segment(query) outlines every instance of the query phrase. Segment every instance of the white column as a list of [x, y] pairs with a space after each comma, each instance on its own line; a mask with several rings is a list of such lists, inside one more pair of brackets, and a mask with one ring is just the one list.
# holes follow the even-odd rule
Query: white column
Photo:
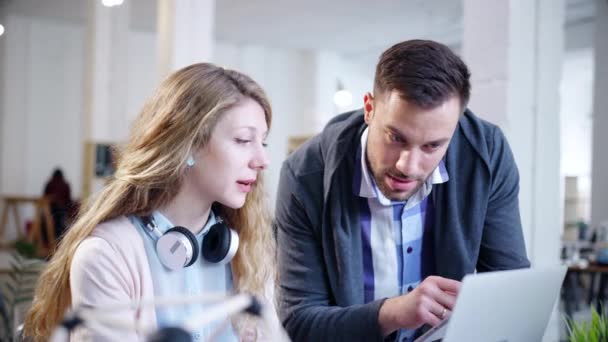
[[212, 60], [214, 43], [215, 0], [158, 0], [158, 36], [159, 58], [159, 75], [161, 80], [171, 72], [193, 63], [208, 62]]
[[591, 189], [591, 222], [595, 225], [602, 223], [608, 223], [608, 154], [605, 149], [608, 145], [608, 83], [608, 2], [605, 0], [596, 0], [595, 23], [595, 45], [594, 49], [595, 59], [593, 114], [593, 123]]
[[[4, 105], [6, 102], [5, 97], [6, 71], [5, 73], [6, 55], [6, 36], [2, 35], [0, 38], [0, 142], [3, 142], [5, 122], [5, 109]], [[3, 176], [4, 170], [8, 168], [5, 164], [5, 153], [4, 149], [0, 147], [0, 196], [3, 195], [5, 190], [3, 186]], [[2, 11], [0, 14], [0, 25], [1, 23], [6, 31], [7, 19], [6, 11]], [[2, 201], [0, 204], [0, 214], [4, 210]], [[0, 9], [6, 9], [7, 5], [0, 5]]]
[[123, 5], [112, 7], [104, 7], [100, 1], [88, 1], [88, 16], [86, 30], [86, 38], [85, 53], [86, 57], [85, 70], [85, 115], [84, 126], [85, 140], [99, 142], [117, 142], [125, 139], [128, 131], [128, 121], [126, 117], [128, 61], [129, 7], [130, 1], [125, 1]]
[[83, 179], [82, 190], [83, 196], [87, 196], [101, 188], [104, 182], [102, 178], [96, 178], [94, 172], [94, 150], [93, 145], [98, 143], [109, 144], [120, 143], [127, 139], [129, 123], [127, 112], [128, 86], [128, 60], [130, 8], [130, 1], [125, 1], [121, 6], [106, 7], [98, 0], [89, 0], [87, 7], [87, 17], [85, 37], [84, 92], [84, 118], [82, 122], [84, 153], [82, 165]]
[[1, 121], [2, 140], [0, 144], [2, 173], [1, 183], [3, 194], [24, 194], [27, 188], [27, 141], [28, 123], [28, 115], [22, 115], [30, 112], [28, 95], [31, 87], [28, 83], [31, 78], [30, 70], [31, 44], [32, 39], [31, 24], [25, 19], [11, 15], [4, 23], [6, 31], [0, 39], [5, 47], [1, 62], [3, 69], [3, 97], [0, 103]]
[[[5, 84], [6, 74], [5, 72], [6, 56], [5, 52], [6, 48], [6, 36], [2, 35], [0, 38], [0, 104], [4, 104], [6, 100], [5, 99]], [[3, 193], [3, 172], [6, 167], [4, 164], [4, 157], [3, 159], [4, 152], [2, 148], [0, 148], [0, 195], [4, 194]], [[5, 115], [3, 105], [0, 105], [0, 142], [4, 141], [3, 140], [3, 131], [2, 127], [5, 127], [4, 119]], [[6, 31], [7, 22], [6, 18], [7, 18], [6, 12], [2, 11], [0, 14], [0, 23]], [[0, 5], [0, 9], [6, 9], [6, 5]], [[0, 202], [0, 212], [2, 212], [3, 208]]]
[[[472, 72], [472, 98], [469, 107], [480, 116], [498, 125], [503, 129], [512, 148], [520, 172], [520, 206], [522, 223], [528, 255], [533, 266], [557, 265], [559, 261], [560, 237], [563, 230], [561, 202], [560, 155], [559, 88], [561, 73], [564, 33], [564, 0], [464, 0], [464, 22], [463, 55]], [[552, 341], [559, 339], [559, 315], [555, 310], [543, 340]]]
[[562, 215], [560, 207], [561, 187], [560, 173], [559, 106], [559, 82], [561, 75], [563, 40], [564, 2], [549, 0], [465, 0], [464, 5], [464, 26], [463, 55], [472, 72], [472, 98], [469, 107], [480, 116], [499, 125], [504, 131], [512, 148], [520, 173], [520, 205], [523, 228], [529, 257], [535, 265], [558, 263]]

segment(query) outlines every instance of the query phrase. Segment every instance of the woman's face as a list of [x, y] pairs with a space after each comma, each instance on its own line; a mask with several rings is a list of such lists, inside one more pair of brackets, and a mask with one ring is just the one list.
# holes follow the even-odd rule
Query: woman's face
[[194, 155], [195, 165], [188, 170], [187, 177], [192, 177], [188, 183], [196, 187], [197, 191], [212, 202], [218, 202], [230, 208], [239, 208], [243, 206], [247, 195], [253, 188], [260, 172], [269, 164], [265, 149], [265, 145], [268, 129], [263, 108], [254, 100], [247, 98], [223, 114], [213, 130], [209, 142]]

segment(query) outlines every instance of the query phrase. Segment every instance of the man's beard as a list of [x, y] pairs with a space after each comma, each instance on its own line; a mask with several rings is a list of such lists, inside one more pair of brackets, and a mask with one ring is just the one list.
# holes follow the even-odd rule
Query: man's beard
[[[411, 177], [407, 176], [396, 170], [390, 171], [382, 171], [379, 176], [373, 175], [377, 186], [382, 193], [385, 197], [392, 201], [406, 201], [419, 190], [422, 186], [426, 177]], [[399, 179], [415, 180], [418, 184], [413, 189], [406, 192], [395, 191], [390, 188], [386, 183], [386, 179], [389, 175]]]

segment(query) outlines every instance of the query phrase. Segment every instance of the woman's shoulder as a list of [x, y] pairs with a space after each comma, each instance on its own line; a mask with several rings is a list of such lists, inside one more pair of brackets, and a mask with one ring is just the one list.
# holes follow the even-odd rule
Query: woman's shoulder
[[84, 257], [87, 259], [93, 259], [105, 256], [120, 256], [128, 260], [139, 254], [145, 253], [142, 238], [129, 218], [125, 216], [114, 218], [99, 224], [92, 232], [89, 236], [84, 239], [79, 245], [76, 251], [76, 256]]
[[[70, 288], [73, 307], [83, 304], [92, 306], [103, 305], [123, 304], [133, 300], [139, 300], [153, 297], [154, 293], [142, 239], [136, 228], [127, 217], [121, 217], [103, 222], [96, 227], [94, 231], [79, 244], [73, 256], [70, 267]], [[107, 337], [103, 340], [135, 340], [135, 335], [124, 338], [124, 331], [106, 331], [100, 330], [93, 336]], [[154, 310], [145, 308], [137, 314], [142, 320], [152, 325], [155, 321]], [[124, 313], [117, 313], [127, 319], [131, 315], [136, 316], [135, 312], [129, 309]]]
[[146, 269], [147, 261], [142, 237], [128, 218], [124, 216], [109, 220], [98, 225], [89, 236], [84, 239], [77, 247], [72, 259], [71, 266], [72, 285], [98, 283], [103, 279], [107, 280], [112, 279], [116, 280], [115, 284], [120, 283], [132, 293], [135, 286], [133, 281], [124, 282], [129, 279], [134, 279], [142, 276], [147, 277]]
[[93, 231], [90, 236], [99, 237], [109, 242], [118, 243], [128, 243], [134, 241], [131, 239], [141, 238], [140, 234], [137, 231], [137, 229], [132, 222], [127, 216], [120, 216], [100, 223]]

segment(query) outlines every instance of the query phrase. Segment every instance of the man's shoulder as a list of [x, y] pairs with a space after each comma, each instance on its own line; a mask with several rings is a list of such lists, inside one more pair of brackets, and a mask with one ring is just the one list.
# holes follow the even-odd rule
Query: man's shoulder
[[500, 130], [497, 125], [483, 119], [478, 116], [468, 109], [467, 108], [459, 121], [459, 126], [461, 130], [469, 139], [473, 140], [482, 141], [486, 141], [493, 140], [497, 130]]
[[331, 119], [325, 127], [322, 132], [315, 135], [305, 142], [290, 155], [284, 163], [289, 167], [296, 177], [314, 174], [323, 174], [326, 168], [333, 168], [339, 163], [341, 159], [351, 148], [352, 141], [351, 137], [361, 126], [364, 122], [361, 110], [357, 110], [338, 115]]
[[460, 119], [456, 133], [453, 140], [453, 147], [459, 146], [458, 152], [473, 154], [480, 158], [487, 160], [491, 157], [492, 151], [497, 143], [502, 143], [506, 140], [502, 132], [498, 126], [481, 118], [474, 114], [471, 110], [467, 109]]
[[447, 171], [458, 173], [467, 170], [487, 170], [477, 175], [487, 177], [488, 182], [492, 179], [492, 175], [501, 170], [513, 170], [517, 168], [508, 142], [500, 127], [496, 125], [478, 117], [468, 109], [460, 119], [458, 126], [450, 144], [445, 158]]

